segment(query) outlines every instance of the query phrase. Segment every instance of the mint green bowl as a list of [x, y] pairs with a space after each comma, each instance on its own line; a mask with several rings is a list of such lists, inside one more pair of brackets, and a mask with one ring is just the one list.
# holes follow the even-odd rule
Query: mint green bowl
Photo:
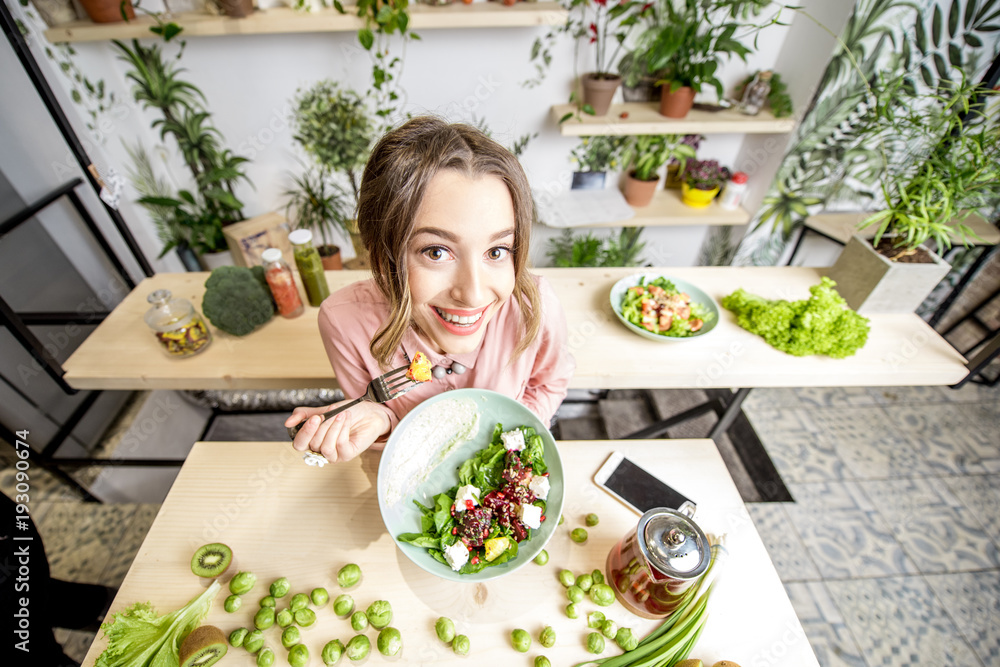
[[[443, 392], [417, 405], [395, 428], [382, 453], [377, 476], [377, 492], [380, 511], [387, 529], [401, 551], [415, 564], [426, 571], [444, 579], [461, 582], [479, 582], [495, 579], [511, 573], [529, 563], [545, 546], [554, 533], [562, 512], [565, 492], [562, 461], [553, 436], [536, 415], [523, 405], [504, 395], [490, 390], [469, 388]], [[501, 423], [505, 431], [518, 426], [530, 426], [542, 437], [546, 464], [549, 472], [550, 490], [546, 503], [546, 519], [529, 539], [520, 543], [518, 557], [506, 563], [486, 568], [477, 573], [462, 575], [430, 556], [426, 549], [398, 541], [397, 534], [420, 531], [420, 512], [412, 501], [417, 500], [426, 506], [433, 506], [433, 497], [458, 483], [457, 469], [460, 464], [487, 445], [496, 423]], [[425, 480], [395, 503], [390, 504], [386, 499], [387, 480], [400, 442], [405, 442], [407, 429], [424, 410], [439, 402], [454, 399], [472, 399], [478, 407], [480, 417], [477, 435], [460, 445], [432, 470]]]

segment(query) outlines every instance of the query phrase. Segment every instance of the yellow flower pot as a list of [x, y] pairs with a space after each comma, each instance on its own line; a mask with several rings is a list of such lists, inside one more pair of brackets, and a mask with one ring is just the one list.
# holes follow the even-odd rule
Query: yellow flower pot
[[697, 208], [704, 208], [709, 206], [714, 198], [719, 192], [720, 188], [717, 187], [711, 190], [703, 190], [692, 188], [685, 182], [681, 185], [682, 195], [682, 200], [686, 205]]

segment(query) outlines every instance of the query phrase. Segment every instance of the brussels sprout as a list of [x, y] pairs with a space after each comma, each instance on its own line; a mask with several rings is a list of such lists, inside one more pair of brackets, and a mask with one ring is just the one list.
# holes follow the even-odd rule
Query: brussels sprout
[[576, 542], [581, 544], [587, 541], [588, 537], [587, 529], [581, 528], [576, 528], [571, 531], [570, 537], [572, 541]]
[[361, 611], [356, 611], [351, 616], [350, 622], [353, 630], [357, 632], [361, 632], [367, 629], [369, 622], [365, 613]]
[[597, 526], [599, 522], [599, 516], [595, 513], [588, 513], [585, 518], [585, 522], [588, 527], [592, 527]]
[[361, 568], [356, 564], [350, 563], [342, 567], [338, 572], [337, 577], [338, 585], [342, 588], [349, 588], [359, 583], [362, 575]]
[[229, 588], [232, 594], [237, 595], [242, 595], [248, 593], [253, 587], [256, 582], [256, 576], [249, 572], [239, 572], [229, 581]]
[[280, 598], [286, 595], [290, 589], [290, 584], [287, 578], [282, 577], [272, 582], [269, 589], [270, 593], [273, 598]]
[[341, 594], [334, 600], [333, 607], [334, 613], [338, 616], [344, 617], [352, 613], [354, 609], [354, 600], [349, 594]]
[[273, 608], [276, 607], [276, 601], [275, 597], [271, 595], [268, 595], [260, 599], [259, 607], [269, 607]]
[[310, 657], [308, 647], [304, 644], [296, 644], [290, 648], [287, 660], [292, 667], [303, 667], [308, 664]]
[[263, 607], [257, 611], [254, 617], [254, 626], [259, 630], [264, 630], [275, 624], [275, 613], [273, 608], [267, 607]]
[[233, 613], [237, 611], [240, 607], [242, 603], [241, 597], [237, 595], [231, 595], [226, 598], [224, 605], [225, 612]]
[[243, 647], [251, 654], [255, 653], [263, 647], [264, 641], [263, 633], [259, 630], [253, 630], [246, 635], [243, 641]]
[[621, 628], [616, 635], [615, 640], [618, 646], [624, 651], [633, 651], [638, 645], [639, 641], [630, 628]]
[[585, 595], [582, 589], [578, 586], [574, 584], [570, 586], [566, 589], [566, 593], [569, 600], [574, 603], [579, 603], [584, 599]]
[[459, 655], [466, 655], [469, 653], [471, 646], [469, 638], [465, 635], [459, 634], [461, 635], [456, 635], [452, 643], [452, 647], [454, 652]]
[[555, 643], [556, 639], [556, 633], [552, 626], [546, 626], [541, 632], [539, 636], [539, 642], [543, 647], [548, 648], [552, 647]]
[[596, 569], [591, 573], [593, 584], [601, 584], [605, 583], [605, 579], [604, 575], [601, 570]]
[[325, 645], [321, 655], [323, 663], [328, 667], [330, 667], [339, 661], [344, 652], [344, 646], [340, 640], [332, 640]]
[[549, 560], [549, 556], [546, 550], [542, 549], [534, 559], [535, 563], [541, 566], [545, 565]]
[[270, 667], [274, 664], [275, 660], [274, 652], [269, 648], [264, 648], [257, 655], [256, 663], [258, 667]]
[[300, 632], [298, 627], [290, 626], [285, 628], [281, 635], [281, 644], [287, 649], [289, 649], [300, 642]]
[[511, 642], [514, 649], [523, 653], [529, 651], [531, 644], [531, 638], [528, 632], [522, 629], [514, 629], [511, 634]]
[[289, 606], [290, 609], [293, 613], [301, 609], [303, 609], [309, 604], [309, 596], [302, 593], [294, 594], [291, 600]]
[[316, 620], [316, 615], [314, 611], [310, 609], [301, 609], [294, 612], [293, 617], [295, 623], [302, 627], [308, 627], [314, 624]]
[[442, 642], [449, 643], [455, 638], [456, 631], [454, 623], [450, 618], [444, 617], [440, 617], [435, 624], [435, 631], [438, 637]]
[[594, 584], [589, 592], [591, 601], [600, 606], [609, 606], [613, 604], [615, 600], [614, 590], [606, 584]]
[[605, 641], [603, 636], [596, 632], [590, 632], [587, 637], [587, 645], [586, 647], [588, 651], [594, 654], [598, 654], [603, 652], [605, 648]]
[[584, 592], [588, 592], [592, 586], [594, 582], [591, 574], [582, 574], [577, 577], [575, 584]]
[[231, 646], [236, 647], [242, 646], [249, 632], [246, 628], [238, 628], [230, 633], [228, 640]]
[[609, 619], [604, 621], [600, 629], [601, 633], [608, 639], [615, 640], [619, 629], [617, 623], [614, 621]]
[[329, 593], [325, 588], [320, 587], [312, 589], [310, 596], [313, 604], [318, 607], [324, 606], [329, 600]]
[[606, 619], [604, 614], [599, 611], [589, 612], [587, 616], [588, 627], [590, 628], [599, 630]]
[[566, 606], [565, 611], [568, 618], [575, 619], [579, 617], [579, 611], [576, 603], [571, 603]]
[[376, 645], [379, 652], [386, 656], [396, 656], [402, 648], [402, 642], [401, 635], [398, 629], [391, 627], [385, 627], [379, 633], [376, 641]]
[[370, 641], [367, 636], [358, 634], [351, 638], [345, 648], [345, 653], [351, 661], [356, 661], [361, 660], [368, 656], [370, 649]]
[[575, 583], [575, 577], [571, 571], [567, 569], [564, 569], [559, 572], [558, 577], [560, 582], [563, 586], [567, 588], [571, 586]]
[[289, 609], [285, 608], [276, 613], [275, 619], [278, 626], [284, 628], [289, 626], [294, 619], [293, 614]]
[[544, 656], [537, 656], [534, 661], [534, 667], [551, 667], [551, 664], [548, 658]]
[[382, 629], [389, 625], [392, 619], [392, 609], [390, 603], [384, 600], [375, 600], [368, 608], [365, 613], [371, 626], [377, 629]]

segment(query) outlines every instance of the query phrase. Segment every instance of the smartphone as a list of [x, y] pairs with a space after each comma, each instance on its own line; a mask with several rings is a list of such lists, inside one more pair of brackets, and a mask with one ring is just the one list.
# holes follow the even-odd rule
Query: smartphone
[[653, 508], [664, 507], [680, 511], [688, 510], [692, 512], [695, 508], [695, 503], [684, 495], [617, 451], [612, 453], [594, 476], [595, 483], [614, 497], [641, 515]]

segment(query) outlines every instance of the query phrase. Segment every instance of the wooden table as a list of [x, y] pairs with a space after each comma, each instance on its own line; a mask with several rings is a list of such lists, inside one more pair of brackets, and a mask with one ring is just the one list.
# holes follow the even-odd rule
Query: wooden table
[[[254, 572], [259, 580], [236, 614], [223, 611], [224, 592], [218, 595], [205, 622], [229, 631], [249, 624], [270, 580], [286, 575], [295, 593], [326, 586], [333, 598], [340, 593], [335, 574], [344, 563], [355, 562], [363, 566], [363, 583], [349, 591], [362, 610], [375, 599], [387, 599], [395, 609], [392, 625], [401, 631], [404, 644], [401, 664], [530, 665], [533, 657], [544, 653], [554, 665], [568, 665], [591, 657], [585, 650], [586, 621], [564, 616], [567, 599], [556, 573], [565, 567], [578, 574], [603, 567], [608, 551], [639, 517], [591, 483], [591, 477], [612, 450], [620, 450], [700, 503], [695, 517], [704, 531], [725, 535], [730, 555], [721, 569], [707, 625], [693, 655], [710, 664], [724, 658], [746, 665], [808, 667], [818, 664], [774, 568], [719, 454], [710, 440], [559, 442], [567, 481], [564, 521], [547, 547], [551, 559], [545, 567], [531, 563], [512, 574], [482, 585], [446, 582], [418, 568], [399, 551], [381, 521], [376, 498], [377, 452], [369, 452], [350, 462], [319, 469], [305, 466], [286, 443], [196, 443], [143, 543], [113, 603], [112, 612], [148, 599], [161, 614], [178, 608], [204, 590], [188, 568], [191, 555], [200, 544], [219, 540], [233, 547], [240, 568]], [[326, 608], [317, 611], [318, 623], [302, 632], [316, 666], [322, 646], [334, 637], [346, 642], [353, 634], [348, 623]], [[471, 654], [459, 658], [435, 637], [433, 625], [444, 614], [471, 640]], [[618, 602], [600, 610], [620, 624], [644, 634], [657, 623], [630, 615]], [[591, 511], [601, 518], [584, 546], [572, 543], [568, 533]], [[534, 639], [531, 651], [522, 656], [511, 649], [508, 636], [515, 627], [527, 630]], [[276, 626], [265, 632], [266, 644], [275, 650], [278, 665], [286, 662]], [[254, 658], [241, 649], [230, 649], [224, 664], [254, 666]], [[545, 650], [536, 641], [545, 624], [557, 631], [557, 645]], [[100, 635], [82, 664], [90, 667], [106, 644]], [[605, 657], [619, 653], [610, 641]], [[580, 605], [587, 611], [598, 609], [588, 601]], [[376, 633], [368, 631], [374, 651]]]
[[[925, 385], [951, 385], [966, 377], [965, 359], [915, 314], [872, 315], [870, 341], [855, 356], [840, 360], [818, 357], [793, 357], [771, 348], [760, 338], [739, 328], [730, 312], [722, 310], [720, 323], [708, 337], [683, 341], [650, 341], [629, 332], [615, 317], [607, 297], [614, 282], [637, 269], [536, 269], [551, 282], [566, 312], [570, 347], [578, 365], [570, 386], [577, 388], [701, 388]], [[335, 387], [336, 382], [318, 334], [316, 307], [291, 320], [277, 317], [246, 337], [237, 337], [215, 330], [213, 344], [201, 354], [183, 360], [166, 357], [143, 321], [149, 292], [167, 288], [176, 296], [189, 299], [200, 309], [205, 273], [158, 274], [141, 282], [64, 363], [66, 382], [78, 389], [263, 389]], [[821, 269], [798, 267], [690, 267], [647, 269], [694, 283], [718, 300], [739, 287], [768, 298], [801, 299], [808, 297], [808, 287], [820, 281]], [[358, 271], [326, 272], [331, 291], [365, 278], [369, 274]]]

